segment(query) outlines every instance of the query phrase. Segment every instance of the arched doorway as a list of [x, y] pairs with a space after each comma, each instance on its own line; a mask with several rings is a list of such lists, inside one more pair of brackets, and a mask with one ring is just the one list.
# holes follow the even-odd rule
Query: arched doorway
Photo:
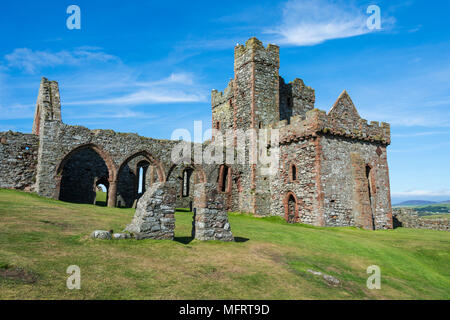
[[225, 193], [227, 193], [231, 192], [231, 186], [232, 176], [231, 167], [228, 166], [224, 164], [220, 166], [219, 171], [218, 182], [217, 180], [218, 186], [218, 191]]
[[93, 204], [96, 202], [96, 186], [102, 184], [109, 189], [109, 178], [115, 174], [112, 167], [112, 162], [108, 155], [95, 145], [88, 144], [80, 146], [74, 149], [65, 156], [58, 167], [56, 177], [59, 188], [58, 193], [58, 199], [67, 202]]
[[285, 220], [289, 223], [295, 223], [299, 221], [298, 201], [297, 198], [293, 192], [288, 192], [285, 197], [284, 199], [285, 215]]
[[94, 204], [100, 206], [107, 206], [107, 202], [109, 190], [109, 182], [107, 177], [102, 177], [96, 181], [95, 186], [96, 197], [95, 202]]

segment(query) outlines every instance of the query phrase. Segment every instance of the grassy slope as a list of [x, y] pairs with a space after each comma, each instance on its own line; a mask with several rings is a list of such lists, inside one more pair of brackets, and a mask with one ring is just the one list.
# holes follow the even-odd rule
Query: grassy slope
[[[36, 283], [28, 284], [15, 280], [0, 278], [0, 299], [30, 298], [71, 299], [117, 299], [121, 298], [168, 299], [353, 299], [407, 298], [450, 299], [450, 233], [437, 231], [405, 229], [382, 231], [367, 231], [354, 228], [322, 228], [299, 225], [288, 225], [276, 217], [260, 219], [244, 215], [230, 214], [232, 230], [235, 236], [249, 241], [231, 243], [190, 241], [192, 214], [183, 211], [176, 214], [176, 241], [134, 240], [103, 241], [90, 239], [89, 235], [94, 229], [121, 230], [131, 221], [133, 210], [64, 203], [12, 190], [0, 190], [0, 266], [20, 267], [39, 276]], [[382, 290], [367, 290], [366, 285], [366, 267], [374, 264], [379, 265], [382, 273]], [[66, 285], [66, 268], [74, 263], [81, 268], [82, 290], [67, 290]], [[333, 288], [321, 278], [306, 272], [309, 268], [333, 275], [341, 280], [341, 285]]]

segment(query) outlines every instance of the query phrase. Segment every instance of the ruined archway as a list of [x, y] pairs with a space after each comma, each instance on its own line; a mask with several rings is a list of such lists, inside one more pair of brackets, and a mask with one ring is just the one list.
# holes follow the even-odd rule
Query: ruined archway
[[144, 150], [134, 153], [126, 158], [121, 164], [118, 169], [117, 188], [117, 201], [116, 206], [121, 207], [131, 207], [135, 205], [137, 201], [154, 182], [164, 182], [165, 180], [164, 168], [161, 162], [155, 158], [148, 152]]
[[203, 183], [206, 182], [206, 174], [201, 165], [179, 164], [171, 167], [166, 178], [166, 181], [174, 182], [178, 189], [177, 196], [177, 208], [188, 208], [192, 209], [192, 205], [194, 198], [194, 186], [199, 183]]
[[110, 181], [114, 181], [115, 177], [115, 166], [110, 156], [103, 150], [99, 147], [93, 144], [87, 144], [76, 147], [64, 156], [57, 168], [55, 179], [56, 179], [57, 190], [56, 198], [63, 201], [78, 203], [94, 204], [96, 197], [96, 190], [97, 182], [102, 179], [107, 181], [108, 187]]

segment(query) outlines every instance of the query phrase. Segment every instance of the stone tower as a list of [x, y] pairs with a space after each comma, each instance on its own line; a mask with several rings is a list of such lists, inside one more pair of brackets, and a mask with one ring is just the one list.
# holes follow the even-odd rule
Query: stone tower
[[[267, 128], [280, 120], [280, 88], [279, 65], [279, 46], [269, 44], [266, 48], [257, 38], [251, 38], [243, 45], [236, 45], [234, 53], [234, 77], [223, 92], [212, 91], [212, 127], [219, 130], [224, 134], [226, 130], [242, 130]], [[238, 184], [238, 188], [231, 187], [228, 192], [235, 195], [229, 197], [229, 206], [241, 208], [246, 211], [255, 213], [257, 208], [270, 208], [269, 179], [260, 175], [260, 169], [254, 164], [245, 164], [236, 164], [231, 167], [230, 180]]]
[[252, 38], [247, 41], [245, 45], [239, 45], [235, 46], [234, 61], [235, 84], [234, 91], [236, 108], [236, 112], [239, 116], [235, 127], [244, 129], [251, 128], [261, 128], [278, 121], [279, 117], [279, 47], [269, 44], [266, 49], [260, 40]]
[[50, 81], [44, 77], [41, 80], [41, 81], [35, 112], [34, 120], [32, 130], [33, 134], [39, 135], [41, 131], [41, 127], [44, 122], [50, 120], [62, 121], [61, 116], [61, 107], [59, 89], [57, 81]]
[[49, 148], [49, 145], [58, 143], [56, 133], [62, 124], [60, 96], [58, 82], [54, 81], [50, 81], [44, 77], [41, 80], [37, 101], [32, 131], [33, 134], [38, 135], [39, 139], [39, 143], [38, 164], [36, 178], [35, 189], [38, 194], [50, 197], [54, 197], [54, 192], [47, 186], [52, 183], [48, 181], [43, 181], [43, 177], [46, 177], [51, 164], [44, 160], [43, 157]]

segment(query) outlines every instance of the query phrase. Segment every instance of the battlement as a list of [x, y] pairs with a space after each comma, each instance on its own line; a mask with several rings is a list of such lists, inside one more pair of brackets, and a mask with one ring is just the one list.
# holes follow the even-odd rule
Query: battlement
[[279, 49], [278, 45], [268, 44], [266, 48], [261, 41], [254, 37], [246, 41], [245, 45], [241, 45], [239, 44], [235, 46], [235, 70], [250, 62], [256, 62], [263, 63], [268, 65], [272, 65], [278, 68], [279, 66]]
[[224, 92], [220, 91], [220, 92], [214, 89], [211, 92], [211, 102], [212, 108], [214, 108], [219, 105], [224, 103], [233, 98], [233, 79], [230, 79], [230, 80], [227, 86], [223, 91]]
[[386, 145], [390, 145], [390, 124], [383, 122], [371, 121], [369, 125], [367, 120], [360, 118], [356, 111], [353, 104], [348, 104], [344, 108], [338, 109], [344, 98], [347, 103], [350, 101], [348, 95], [345, 91], [340, 96], [328, 114], [324, 111], [318, 109], [314, 109], [307, 112], [305, 117], [299, 116], [294, 116], [290, 118], [290, 123], [286, 120], [282, 120], [270, 127], [280, 129], [280, 144], [286, 144], [305, 139], [319, 135], [331, 135], [371, 142], [377, 142]]
[[295, 79], [287, 84], [289, 86], [292, 88], [292, 96], [297, 98], [301, 98], [302, 99], [307, 100], [314, 104], [315, 102], [315, 90], [309, 86], [306, 86], [303, 80], [299, 78], [295, 78]]

